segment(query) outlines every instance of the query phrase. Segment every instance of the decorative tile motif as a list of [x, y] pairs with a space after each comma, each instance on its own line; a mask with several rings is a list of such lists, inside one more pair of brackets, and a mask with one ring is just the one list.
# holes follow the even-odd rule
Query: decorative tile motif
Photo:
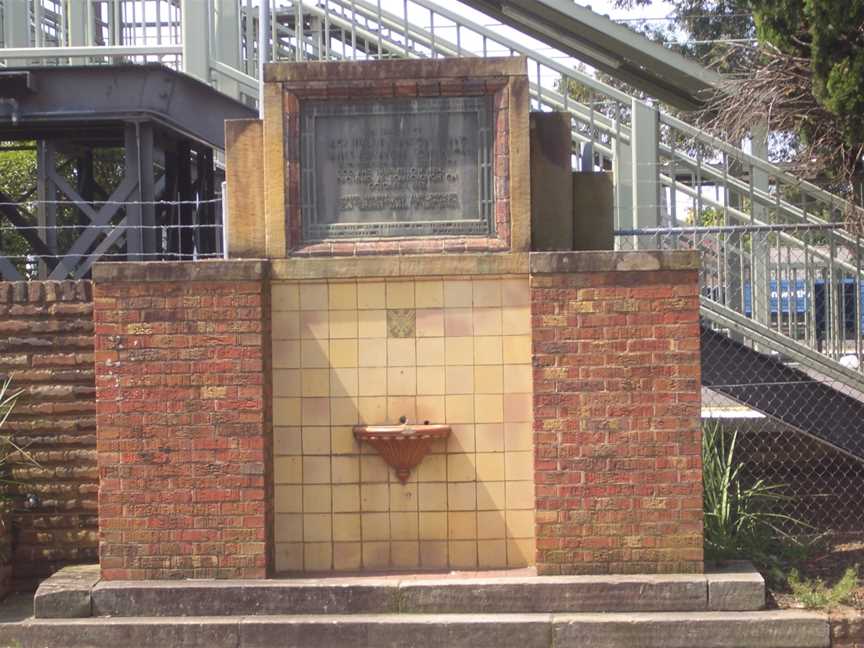
[[416, 331], [416, 309], [389, 309], [387, 312], [387, 318], [388, 336], [392, 338], [410, 338], [415, 337]]

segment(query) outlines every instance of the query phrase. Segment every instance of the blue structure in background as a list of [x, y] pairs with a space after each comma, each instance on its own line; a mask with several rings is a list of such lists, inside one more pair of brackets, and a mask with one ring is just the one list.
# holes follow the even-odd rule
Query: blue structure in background
[[[777, 280], [771, 280], [770, 311], [772, 318], [776, 318], [779, 313], [788, 318], [790, 313], [802, 317], [808, 308], [811, 297], [808, 293], [806, 280], [800, 279], [795, 281], [794, 293], [790, 295], [790, 280], [781, 280], [780, 285], [781, 289], [778, 297]], [[847, 336], [856, 334], [855, 317], [857, 312], [861, 320], [861, 328], [864, 332], [864, 285], [859, 286], [859, 304], [856, 310], [855, 298], [856, 286], [854, 279], [846, 278], [843, 282], [844, 303], [842, 309]], [[818, 338], [824, 338], [827, 320], [827, 306], [826, 297], [827, 281], [820, 279], [814, 282], [812, 299], [814, 307], [816, 331]], [[752, 286], [747, 282], [744, 286], [744, 314], [752, 318]]]

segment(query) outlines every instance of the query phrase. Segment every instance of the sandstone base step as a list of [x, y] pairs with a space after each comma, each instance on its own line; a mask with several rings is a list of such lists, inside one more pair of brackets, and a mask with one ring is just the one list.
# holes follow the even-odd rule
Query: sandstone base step
[[[497, 575], [481, 578], [456, 575], [441, 577], [404, 576], [343, 578], [337, 577], [243, 581], [109, 581], [96, 583], [82, 579], [80, 573], [65, 575], [63, 569], [40, 586], [34, 601], [36, 618], [99, 616], [126, 617], [191, 616], [233, 616], [283, 614], [437, 614], [460, 613], [494, 614], [513, 613], [737, 611], [758, 610], [765, 606], [764, 579], [750, 566], [739, 564], [734, 568], [705, 575], [561, 576], [542, 577]], [[86, 594], [90, 602], [81, 602]], [[64, 605], [70, 612], [63, 614]]]
[[14, 623], [0, 623], [0, 646], [86, 648], [154, 647], [215, 648], [462, 648], [829, 648], [829, 625], [824, 615], [799, 611], [766, 611], [762, 612], [725, 612], [590, 614], [416, 615], [412, 614], [259, 616], [55, 619], [30, 619]]

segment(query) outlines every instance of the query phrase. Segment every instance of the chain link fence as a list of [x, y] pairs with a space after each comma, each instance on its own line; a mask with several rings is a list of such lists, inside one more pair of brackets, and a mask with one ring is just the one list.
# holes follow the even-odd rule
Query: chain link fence
[[734, 460], [741, 465], [742, 483], [772, 485], [781, 497], [771, 499], [772, 512], [784, 516], [775, 520], [783, 531], [797, 535], [864, 533], [864, 374], [862, 370], [862, 326], [864, 322], [860, 239], [835, 225], [770, 225], [756, 226], [660, 228], [617, 232], [616, 244], [619, 249], [696, 249], [703, 255], [700, 276], [702, 339], [703, 426], [714, 426], [735, 442]]

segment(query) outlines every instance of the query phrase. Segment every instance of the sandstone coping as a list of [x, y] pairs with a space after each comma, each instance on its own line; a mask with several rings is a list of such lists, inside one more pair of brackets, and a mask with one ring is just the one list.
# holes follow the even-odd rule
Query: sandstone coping
[[362, 81], [413, 78], [453, 78], [499, 76], [518, 76], [526, 74], [527, 59], [523, 57], [490, 57], [488, 58], [473, 58], [367, 61], [358, 66], [356, 61], [336, 62], [307, 62], [299, 63], [283, 62], [266, 64], [264, 68], [264, 83], [328, 81], [337, 80], [341, 81], [358, 80]]
[[644, 271], [686, 271], [699, 269], [701, 256], [699, 252], [694, 250], [664, 251], [656, 250], [646, 251], [582, 251], [536, 252], [530, 253], [529, 265], [531, 274], [545, 274]]
[[93, 282], [122, 282], [151, 283], [207, 281], [212, 282], [239, 281], [256, 281], [266, 278], [269, 274], [269, 263], [265, 260], [241, 260], [164, 261], [156, 262], [119, 262], [97, 263], [93, 266]]

